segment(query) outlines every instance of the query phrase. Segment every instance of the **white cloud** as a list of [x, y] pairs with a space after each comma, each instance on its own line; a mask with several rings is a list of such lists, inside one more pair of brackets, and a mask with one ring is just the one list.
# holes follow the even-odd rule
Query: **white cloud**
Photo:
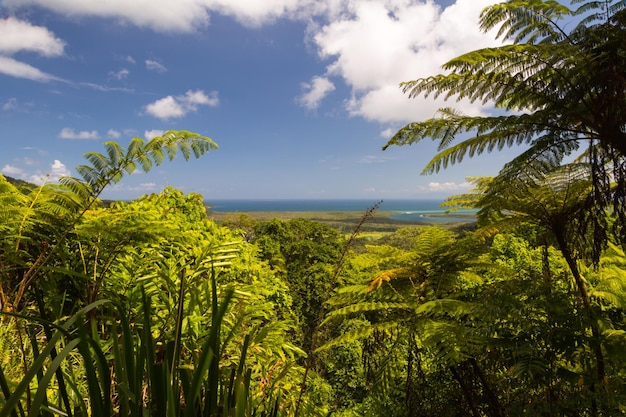
[[37, 165], [38, 162], [34, 159], [29, 157], [23, 157], [25, 158], [21, 158], [21, 162], [28, 166], [32, 166]]
[[207, 10], [207, 4], [210, 0], [135, 0], [131, 1], [125, 0], [91, 1], [63, 0], [4, 0], [4, 6], [22, 7], [29, 5], [37, 5], [68, 16], [95, 16], [119, 19], [125, 22], [129, 22], [140, 27], [147, 27], [157, 31], [169, 31], [190, 32], [208, 25], [209, 17]]
[[55, 160], [51, 165], [49, 172], [45, 173], [39, 173], [32, 175], [28, 178], [29, 181], [39, 185], [46, 183], [57, 183], [62, 176], [67, 176], [72, 175], [70, 171], [60, 160]]
[[167, 120], [173, 118], [180, 118], [191, 112], [197, 111], [199, 105], [203, 105], [211, 107], [216, 107], [219, 103], [219, 97], [216, 91], [211, 92], [207, 95], [201, 90], [192, 91], [188, 90], [185, 95], [173, 96], [168, 96], [149, 104], [145, 107], [146, 113], [163, 120]]
[[161, 136], [166, 132], [163, 130], [154, 129], [152, 130], [148, 130], [144, 132], [144, 136], [146, 140], [150, 140], [157, 136]]
[[302, 87], [305, 92], [298, 98], [298, 102], [304, 107], [310, 110], [317, 109], [322, 100], [331, 92], [335, 90], [334, 84], [327, 78], [318, 76], [314, 76], [310, 83], [302, 83]]
[[82, 82], [84, 83], [80, 83], [80, 85], [99, 91], [106, 92], [110, 92], [114, 91], [130, 93], [134, 91], [135, 90], [127, 88], [121, 87], [112, 87], [105, 85], [98, 84], [89, 82]]
[[[378, 122], [396, 124], [418, 119], [433, 117], [437, 109], [445, 105], [442, 100], [422, 99], [408, 99], [398, 86], [400, 82], [427, 76], [441, 72], [440, 66], [449, 59], [467, 51], [497, 44], [493, 34], [483, 34], [478, 27], [478, 17], [483, 8], [494, 3], [494, 0], [458, 0], [445, 8], [430, 0], [177, 0], [113, 0], [103, 1], [51, 0], [4, 0], [4, 5], [17, 8], [32, 5], [38, 5], [69, 16], [97, 16], [114, 19], [159, 31], [191, 32], [204, 28], [209, 24], [211, 12], [228, 15], [247, 25], [259, 26], [280, 18], [297, 19], [308, 23], [307, 41], [328, 64], [323, 74], [313, 74], [298, 101], [305, 107], [313, 110], [341, 79], [352, 91], [343, 104], [350, 115]], [[179, 97], [169, 96], [147, 106], [147, 112], [162, 119], [181, 117], [191, 111]], [[472, 104], [464, 101], [456, 105], [469, 114], [480, 114], [483, 110], [479, 103]], [[153, 60], [145, 60], [147, 69], [166, 70], [162, 64]]]
[[[215, 91], [210, 92], [209, 95], [205, 94], [203, 90], [198, 90], [194, 91], [188, 90], [184, 97], [179, 99], [188, 105], [192, 107], [199, 104], [202, 105], [206, 105], [211, 107], [215, 107], [219, 104], [219, 100], [218, 93]], [[192, 109], [195, 110], [195, 108]]]
[[474, 187], [473, 185], [467, 182], [460, 183], [452, 182], [430, 182], [428, 185], [428, 191], [452, 191], [467, 190]]
[[34, 26], [28, 22], [9, 17], [5, 19], [0, 19], [0, 53], [5, 54], [11, 54], [22, 51], [32, 51], [44, 56], [59, 56], [63, 54], [65, 44], [61, 39], [57, 38], [46, 28], [38, 26]]
[[61, 79], [50, 74], [48, 74], [32, 66], [5, 56], [0, 55], [0, 73], [19, 78], [24, 78], [36, 81], [45, 82], [53, 80], [57, 80], [61, 81]]
[[312, 12], [311, 6], [317, 3], [321, 3], [319, 8], [322, 9], [325, 2], [310, 0], [260, 0], [256, 1], [244, 0], [213, 0], [208, 2], [211, 9], [223, 14], [232, 16], [240, 22], [249, 26], [258, 26], [274, 21], [278, 18], [283, 17], [303, 17]]
[[245, 25], [258, 26], [285, 16], [293, 17], [302, 16], [304, 12], [313, 8], [321, 10], [326, 8], [325, 4], [317, 0], [179, 0], [109, 0], [105, 1], [49, 0], [4, 0], [4, 6], [21, 7], [32, 5], [37, 5], [68, 16], [97, 16], [118, 19], [122, 21], [131, 23], [137, 26], [150, 28], [156, 31], [173, 32], [191, 32], [207, 27], [210, 21], [210, 12], [216, 12], [233, 17]]
[[118, 131], [113, 129], [109, 129], [107, 133], [107, 137], [113, 139], [118, 139], [121, 137], [121, 133]]
[[380, 132], [381, 137], [386, 139], [389, 140], [398, 130], [397, 128], [391, 127], [390, 128], [384, 129], [384, 130]]
[[129, 55], [125, 57], [124, 56], [123, 60], [131, 64], [135, 64], [136, 62], [134, 58], [132, 56]]
[[63, 128], [59, 134], [58, 137], [62, 139], [98, 139], [99, 137], [98, 132], [94, 130], [92, 131], [81, 131], [77, 132], [70, 128]]
[[[348, 3], [345, 9], [335, 9], [337, 16], [327, 24], [310, 28], [311, 39], [321, 58], [331, 61], [326, 70], [326, 75], [340, 77], [352, 90], [352, 97], [346, 101], [346, 108], [351, 115], [386, 123], [397, 123], [434, 116], [437, 109], [442, 106], [442, 101], [416, 99], [408, 100], [398, 86], [400, 82], [427, 76], [441, 72], [440, 66], [449, 59], [467, 51], [495, 44], [493, 34], [483, 34], [478, 27], [478, 17], [481, 10], [494, 0], [459, 0], [454, 4], [444, 9], [429, 1], [389, 0], [385, 1], [357, 0]], [[464, 111], [475, 114], [481, 111], [479, 104], [460, 103]]]
[[147, 69], [161, 73], [167, 72], [167, 68], [160, 63], [156, 61], [152, 60], [146, 60], [145, 63]]
[[118, 71], [112, 71], [109, 73], [110, 77], [120, 80], [127, 78], [129, 74], [130, 73], [128, 69], [122, 68], [124, 69], [122, 69]]
[[63, 55], [65, 43], [44, 27], [34, 26], [29, 22], [9, 17], [5, 19], [0, 19], [0, 73], [19, 78], [24, 78], [36, 81], [43, 82], [60, 79], [50, 74], [48, 74], [26, 63], [18, 61], [10, 57], [10, 55], [20, 52], [26, 51], [33, 52], [47, 57], [51, 57]]
[[11, 98], [10, 98], [3, 104], [2, 109], [4, 111], [12, 110], [17, 109], [18, 105], [17, 99], [13, 97]]
[[18, 176], [24, 173], [25, 172], [21, 169], [17, 167], [6, 164], [0, 171], [3, 174], [11, 176]]
[[186, 114], [184, 109], [182, 105], [172, 96], [168, 96], [147, 105], [146, 110], [149, 114], [160, 119], [166, 120], [170, 118], [178, 118], [182, 117]]
[[148, 182], [150, 183], [141, 183], [140, 185], [140, 189], [147, 190], [152, 190], [156, 188], [156, 183], [152, 182]]
[[365, 156], [359, 160], [359, 163], [366, 164], [379, 163], [383, 163], [396, 159], [392, 157], [387, 157], [375, 155], [367, 155]]

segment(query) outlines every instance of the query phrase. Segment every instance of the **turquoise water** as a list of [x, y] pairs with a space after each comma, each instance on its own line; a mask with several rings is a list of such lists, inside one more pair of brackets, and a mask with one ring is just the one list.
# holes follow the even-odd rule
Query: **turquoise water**
[[[366, 211], [378, 202], [377, 200], [319, 200], [242, 200], [218, 200], [204, 201], [210, 210], [218, 212], [239, 212], [272, 211], [276, 212], [297, 211], [307, 212], [314, 211], [336, 212], [347, 211]], [[452, 214], [444, 216], [445, 210], [439, 207], [443, 200], [407, 200], [394, 199], [383, 201], [379, 210], [392, 212], [391, 219], [407, 221], [419, 221], [431, 223], [456, 222], [470, 222], [474, 221], [473, 217], [456, 216]]]

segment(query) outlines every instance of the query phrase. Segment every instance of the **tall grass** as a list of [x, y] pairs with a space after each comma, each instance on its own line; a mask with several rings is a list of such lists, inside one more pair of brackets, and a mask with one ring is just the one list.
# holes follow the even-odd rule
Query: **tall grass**
[[[262, 405], [254, 402], [251, 393], [251, 372], [246, 365], [246, 357], [252, 334], [248, 334], [243, 341], [237, 366], [225, 367], [219, 366], [223, 340], [222, 332], [225, 314], [233, 298], [234, 290], [228, 289], [218, 296], [215, 271], [211, 275], [211, 326], [201, 345], [193, 352], [186, 351], [182, 342], [182, 328], [184, 309], [185, 280], [181, 278], [181, 284], [174, 340], [161, 343], [153, 339], [150, 297], [142, 292], [142, 316], [134, 321], [120, 305], [110, 300], [99, 300], [86, 306], [61, 324], [52, 323], [37, 317], [8, 313], [2, 313], [10, 318], [5, 324], [17, 330], [18, 326], [35, 325], [49, 328], [50, 332], [39, 342], [35, 339], [29, 362], [19, 380], [12, 383], [0, 362], [0, 417], [69, 416], [140, 416], [227, 416], [231, 417], [258, 416], [278, 417], [286, 414], [278, 396], [269, 393]], [[96, 326], [95, 311], [101, 319]]]

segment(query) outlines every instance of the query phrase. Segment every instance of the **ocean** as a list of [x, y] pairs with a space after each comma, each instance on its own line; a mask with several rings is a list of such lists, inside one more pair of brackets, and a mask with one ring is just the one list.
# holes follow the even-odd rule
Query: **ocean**
[[[378, 200], [350, 199], [291, 199], [259, 200], [231, 199], [227, 200], [216, 200], [204, 201], [210, 210], [218, 212], [253, 212], [257, 211], [274, 212], [330, 212], [353, 211], [364, 212], [378, 202]], [[392, 212], [390, 218], [398, 220], [411, 221], [417, 221], [433, 223], [458, 222], [472, 222], [476, 220], [472, 216], [462, 215], [455, 216], [455, 212], [445, 216], [445, 209], [440, 208], [441, 200], [411, 200], [392, 199], [384, 200], [378, 210]], [[463, 211], [463, 214], [472, 214], [476, 211]]]

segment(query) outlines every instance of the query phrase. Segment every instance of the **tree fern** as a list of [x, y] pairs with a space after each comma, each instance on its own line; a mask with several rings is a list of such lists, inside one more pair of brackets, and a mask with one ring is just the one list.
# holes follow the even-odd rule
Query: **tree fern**
[[[68, 234], [72, 233], [87, 211], [93, 208], [102, 192], [109, 184], [119, 182], [122, 177], [135, 171], [138, 166], [146, 172], [154, 165], [160, 165], [167, 157], [170, 161], [180, 151], [186, 160], [192, 155], [198, 157], [210, 150], [216, 149], [217, 145], [209, 138], [186, 131], [169, 131], [160, 137], [156, 137], [147, 142], [139, 138], [132, 139], [127, 149], [114, 142], [105, 142], [105, 154], [93, 152], [84, 154], [90, 165], [82, 165], [76, 168], [82, 179], [67, 177], [61, 178], [61, 185], [50, 184], [37, 188], [25, 195], [1, 181], [2, 187], [1, 199], [9, 209], [0, 210], [0, 216], [4, 217], [2, 224], [13, 247], [13, 252], [4, 250], [1, 255], [6, 266], [3, 270], [10, 274], [1, 281], [4, 308], [18, 308], [25, 291], [37, 277], [42, 268], [47, 267], [58, 252]], [[30, 242], [26, 252], [15, 253], [20, 249], [20, 242]]]
[[[510, 0], [486, 8], [481, 15], [480, 25], [483, 30], [500, 29], [497, 36], [512, 44], [472, 51], [455, 58], [442, 65], [446, 73], [401, 83], [402, 90], [412, 98], [431, 95], [492, 104], [504, 114], [485, 116], [467, 116], [454, 109], [443, 108], [436, 118], [407, 124], [394, 135], [385, 146], [414, 144], [428, 137], [439, 142], [439, 152], [422, 171], [426, 174], [437, 172], [468, 157], [519, 145], [526, 149], [506, 166], [501, 175], [508, 178], [513, 172], [542, 161], [554, 164], [586, 147], [591, 150], [583, 154], [590, 167], [589, 173], [594, 191], [588, 194], [595, 207], [595, 233], [601, 247], [607, 240], [606, 225], [601, 224], [600, 214], [609, 208], [616, 214], [615, 231], [623, 242], [626, 235], [626, 135], [626, 99], [623, 92], [626, 87], [625, 58], [626, 4], [623, 0], [592, 1], [572, 0], [577, 9], [571, 9], [560, 2], [551, 0]], [[568, 23], [574, 17], [580, 22], [569, 29]]]

